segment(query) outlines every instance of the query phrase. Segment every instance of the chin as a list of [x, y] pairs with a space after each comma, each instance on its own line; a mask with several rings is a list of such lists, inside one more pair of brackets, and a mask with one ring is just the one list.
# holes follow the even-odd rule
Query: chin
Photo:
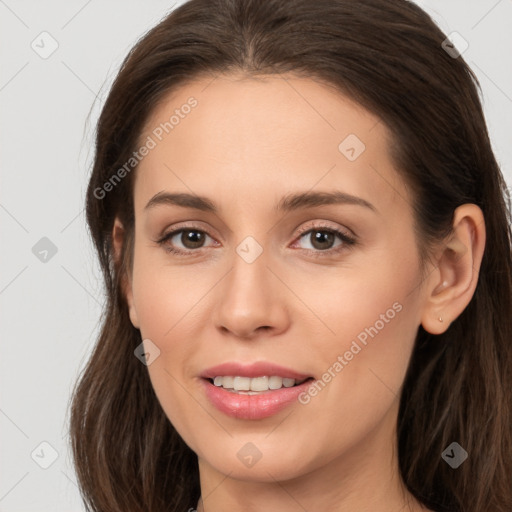
[[[231, 478], [255, 482], [271, 482], [291, 480], [306, 474], [315, 469], [315, 463], [300, 446], [294, 447], [279, 442], [273, 443], [261, 436], [261, 441], [255, 436], [253, 441], [248, 440], [247, 436], [240, 438], [235, 437], [226, 440], [225, 445], [217, 444], [214, 450], [208, 447], [203, 451], [196, 451], [203, 463], [210, 465], [219, 473], [227, 475]], [[323, 463], [319, 457], [319, 466]]]

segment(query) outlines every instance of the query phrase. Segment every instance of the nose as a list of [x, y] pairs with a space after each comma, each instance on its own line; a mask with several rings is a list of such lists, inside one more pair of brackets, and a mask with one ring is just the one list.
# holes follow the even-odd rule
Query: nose
[[276, 277], [274, 269], [269, 269], [268, 260], [264, 252], [254, 261], [250, 263], [235, 253], [231, 270], [223, 280], [218, 290], [218, 298], [213, 315], [213, 320], [217, 328], [224, 334], [230, 334], [236, 338], [251, 339], [260, 336], [264, 333], [268, 336], [283, 332], [289, 327], [289, 316], [286, 304], [286, 289], [282, 282]]

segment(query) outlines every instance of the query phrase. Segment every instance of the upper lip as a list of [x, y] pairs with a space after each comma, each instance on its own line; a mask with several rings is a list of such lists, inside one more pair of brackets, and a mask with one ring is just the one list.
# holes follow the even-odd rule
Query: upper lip
[[207, 379], [219, 376], [238, 376], [251, 378], [265, 376], [277, 376], [299, 380], [307, 379], [310, 375], [304, 374], [288, 368], [270, 362], [262, 361], [250, 363], [250, 364], [238, 362], [226, 362], [209, 368], [202, 372], [200, 376]]

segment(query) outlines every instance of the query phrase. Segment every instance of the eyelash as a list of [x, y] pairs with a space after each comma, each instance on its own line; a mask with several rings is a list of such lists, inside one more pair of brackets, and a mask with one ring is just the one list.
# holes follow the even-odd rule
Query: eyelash
[[[332, 256], [357, 244], [356, 238], [334, 228], [318, 225], [320, 226], [309, 226], [299, 231], [297, 239], [299, 240], [304, 236], [313, 232], [330, 233], [340, 238], [343, 243], [334, 248], [323, 250], [301, 249], [304, 251], [310, 252], [313, 257], [325, 257]], [[166, 243], [176, 235], [185, 231], [190, 231], [202, 233], [212, 238], [208, 233], [203, 230], [193, 226], [186, 226], [172, 231], [164, 235], [155, 242], [164, 247], [166, 252], [179, 256], [189, 256], [200, 251], [203, 247], [195, 249], [190, 249], [186, 250], [178, 249]]]

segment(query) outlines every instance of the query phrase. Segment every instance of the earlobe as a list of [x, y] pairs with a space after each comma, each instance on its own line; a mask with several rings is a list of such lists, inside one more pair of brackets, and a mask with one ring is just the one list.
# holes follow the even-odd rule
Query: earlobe
[[463, 204], [454, 211], [453, 230], [452, 235], [440, 245], [434, 271], [430, 273], [425, 290], [426, 295], [421, 319], [421, 323], [424, 329], [432, 334], [440, 334], [446, 331], [450, 325], [466, 308], [474, 294], [485, 247], [485, 224], [483, 214], [480, 208], [474, 204]]
[[130, 319], [133, 326], [138, 329], [140, 328], [136, 311], [134, 304], [131, 277], [129, 274], [129, 269], [125, 269], [124, 265], [122, 265], [123, 247], [126, 242], [125, 228], [117, 216], [114, 221], [114, 225], [112, 233], [112, 238], [114, 257], [116, 264], [116, 268], [119, 268], [123, 275], [121, 276], [122, 290], [128, 306]]
[[131, 285], [129, 285], [129, 289], [126, 293], [126, 298], [129, 310], [129, 316], [132, 324], [136, 329], [140, 329], [138, 318], [134, 304], [133, 299], [133, 295], [131, 287]]

